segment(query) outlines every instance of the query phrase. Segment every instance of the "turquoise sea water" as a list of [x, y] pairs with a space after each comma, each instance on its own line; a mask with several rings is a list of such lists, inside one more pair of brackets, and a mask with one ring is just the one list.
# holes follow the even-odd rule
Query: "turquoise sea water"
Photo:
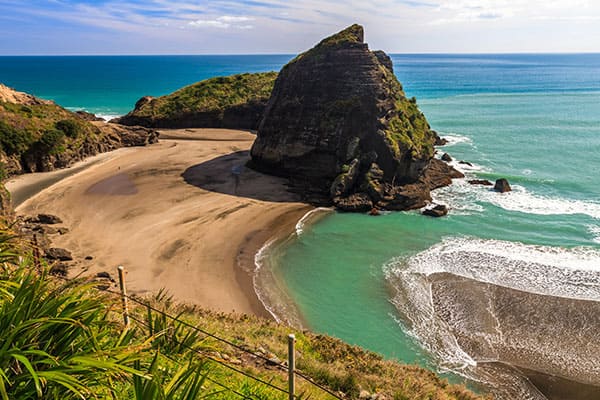
[[[424, 218], [417, 212], [389, 213], [382, 216], [330, 213], [313, 225], [305, 225], [301, 234], [276, 250], [277, 275], [308, 326], [403, 361], [416, 362], [438, 370], [459, 373], [477, 380], [500, 380], [504, 373], [476, 367], [487, 363], [500, 362], [562, 376], [575, 381], [600, 385], [600, 360], [592, 353], [598, 338], [600, 319], [574, 320], [570, 300], [598, 303], [600, 294], [600, 54], [579, 55], [393, 55], [395, 70], [409, 97], [414, 95], [433, 128], [450, 142], [438, 150], [454, 157], [454, 164], [470, 178], [495, 179], [505, 176], [514, 188], [512, 193], [498, 194], [485, 187], [469, 185], [464, 179], [434, 193], [434, 200], [449, 205], [451, 214], [441, 219]], [[210, 76], [249, 71], [278, 70], [291, 56], [100, 57], [0, 57], [0, 82], [71, 107], [106, 115], [125, 114], [142, 95], [161, 95]], [[511, 310], [538, 309], [550, 299], [565, 299], [554, 311], [554, 321], [533, 312], [525, 322], [513, 323], [524, 314], [510, 314]], [[529, 393], [521, 398], [537, 398], [527, 391], [527, 382], [511, 380], [515, 393]], [[573, 355], [581, 344], [590, 347], [588, 354]], [[508, 289], [511, 296], [489, 295], [500, 288]], [[530, 296], [516, 304], [507, 299], [521, 299], [522, 295]], [[581, 372], [571, 365], [591, 366]], [[469, 161], [473, 166], [457, 163], [461, 160]]]
[[25, 57], [0, 56], [0, 82], [15, 89], [33, 94], [40, 97], [54, 100], [59, 104], [70, 109], [82, 109], [100, 115], [112, 117], [125, 114], [131, 110], [138, 99], [143, 96], [158, 96], [170, 93], [186, 85], [211, 77], [247, 72], [263, 72], [277, 70], [293, 57], [286, 55], [248, 55], [244, 56], [70, 56]]

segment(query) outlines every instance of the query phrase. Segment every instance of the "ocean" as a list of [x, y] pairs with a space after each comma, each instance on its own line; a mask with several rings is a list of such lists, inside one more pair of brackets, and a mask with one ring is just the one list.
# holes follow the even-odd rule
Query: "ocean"
[[[598, 398], [600, 379], [600, 174], [600, 54], [430, 55], [392, 55], [395, 71], [409, 97], [414, 95], [432, 127], [450, 142], [439, 149], [438, 157], [446, 151], [467, 177], [433, 193], [434, 201], [448, 205], [451, 213], [441, 220], [421, 216], [418, 211], [386, 213], [379, 217], [323, 211], [314, 214], [297, 226], [297, 233], [284, 241], [266, 246], [256, 259], [262, 271], [274, 271], [266, 279], [282, 291], [295, 306], [281, 307], [281, 296], [266, 291], [257, 278], [259, 292], [279, 319], [299, 319], [310, 329], [332, 335], [402, 361], [420, 364], [453, 377], [466, 377], [505, 398], [568, 398], [555, 394], [568, 389], [574, 398]], [[128, 112], [140, 96], [165, 94], [207, 77], [234, 73], [277, 70], [291, 58], [290, 54], [248, 56], [35, 57], [0, 57], [0, 82], [69, 107], [114, 117]], [[466, 181], [476, 179], [508, 178], [514, 191], [502, 194]]]

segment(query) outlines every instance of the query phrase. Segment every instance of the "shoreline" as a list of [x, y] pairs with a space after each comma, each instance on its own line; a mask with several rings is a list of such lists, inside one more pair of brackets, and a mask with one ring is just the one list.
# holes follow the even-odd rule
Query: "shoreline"
[[50, 213], [60, 216], [71, 231], [67, 234], [51, 236], [52, 247], [63, 247], [71, 251], [76, 261], [69, 267], [69, 275], [92, 275], [106, 271], [113, 275], [117, 265], [124, 265], [127, 269], [130, 292], [140, 294], [154, 293], [163, 288], [178, 301], [195, 304], [218, 311], [254, 314], [259, 316], [272, 318], [256, 293], [253, 276], [255, 255], [271, 238], [289, 234], [312, 206], [300, 202], [298, 196], [287, 191], [283, 179], [262, 174], [244, 167], [254, 136], [248, 132], [216, 129], [168, 130], [168, 140], [162, 136], [158, 144], [117, 153], [103, 153], [101, 160], [60, 171], [59, 177], [20, 176], [11, 186], [12, 191], [29, 193], [39, 190], [14, 208], [18, 214]]
[[291, 298], [290, 291], [282, 276], [282, 265], [276, 262], [283, 250], [302, 235], [304, 229], [311, 226], [334, 211], [330, 208], [321, 207], [306, 209], [301, 217], [296, 219], [293, 229], [281, 229], [279, 233], [264, 242], [261, 248], [256, 251], [254, 260], [255, 266], [254, 283], [255, 291], [264, 307], [277, 322], [284, 322], [298, 329], [310, 328], [306, 320], [295, 301]]

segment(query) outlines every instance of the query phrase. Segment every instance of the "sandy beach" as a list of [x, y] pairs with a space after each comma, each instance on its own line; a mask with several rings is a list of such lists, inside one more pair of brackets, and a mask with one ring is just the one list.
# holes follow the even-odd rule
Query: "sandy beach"
[[75, 258], [75, 264], [70, 270], [70, 275], [89, 274], [106, 271], [115, 276], [118, 264], [126, 267], [129, 292], [138, 294], [155, 292], [163, 288], [177, 300], [199, 305], [220, 311], [269, 315], [258, 299], [253, 286], [254, 256], [263, 244], [271, 238], [291, 232], [296, 223], [311, 207], [299, 202], [298, 196], [287, 191], [283, 179], [261, 174], [245, 167], [254, 135], [248, 132], [216, 129], [161, 130], [161, 141], [153, 146], [118, 150], [77, 168], [43, 176], [36, 174], [19, 177], [7, 185], [15, 197], [23, 201], [16, 209], [18, 214], [52, 213], [59, 216], [70, 230], [67, 234], [52, 236], [53, 246], [69, 249]]

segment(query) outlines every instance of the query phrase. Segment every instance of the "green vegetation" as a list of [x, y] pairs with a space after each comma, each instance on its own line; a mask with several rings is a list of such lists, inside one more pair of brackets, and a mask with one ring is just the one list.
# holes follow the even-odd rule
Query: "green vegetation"
[[357, 24], [353, 24], [347, 28], [333, 35], [322, 40], [316, 47], [325, 46], [336, 46], [343, 43], [363, 43], [364, 31], [362, 26]]
[[418, 108], [415, 102], [402, 98], [396, 101], [396, 107], [397, 113], [389, 122], [389, 128], [386, 133], [391, 144], [395, 152], [396, 156], [409, 152], [412, 158], [429, 158], [433, 156], [434, 150], [434, 138], [431, 132], [428, 124], [424, 116]]
[[60, 121], [56, 122], [55, 127], [59, 130], [63, 132], [66, 136], [70, 138], [75, 139], [81, 135], [85, 130], [85, 121], [70, 119], [60, 120]]
[[8, 155], [18, 155], [26, 151], [32, 142], [33, 142], [31, 133], [27, 132], [21, 133], [11, 125], [0, 119], [0, 145], [3, 152]]
[[354, 24], [337, 33], [322, 40], [314, 47], [309, 50], [299, 54], [287, 64], [283, 67], [284, 69], [306, 56], [310, 56], [319, 59], [326, 53], [339, 46], [350, 43], [363, 43], [364, 31], [362, 25]]
[[51, 129], [43, 132], [41, 137], [37, 142], [33, 143], [32, 148], [36, 149], [39, 153], [45, 153], [53, 155], [64, 151], [64, 147], [62, 147], [65, 138], [65, 134], [63, 131], [56, 129]]
[[130, 115], [138, 117], [148, 117], [158, 119], [173, 119], [186, 114], [201, 112], [222, 112], [225, 108], [244, 104], [254, 101], [268, 101], [277, 75], [276, 71], [266, 73], [247, 73], [223, 77], [211, 78], [183, 88], [169, 95], [153, 99], [137, 108]]
[[387, 138], [397, 158], [401, 158], [403, 155], [408, 154], [414, 159], [425, 159], [433, 157], [435, 139], [428, 123], [425, 117], [418, 107], [417, 102], [415, 97], [407, 99], [400, 83], [392, 72], [385, 67], [381, 66], [380, 70], [383, 75], [385, 86], [389, 91], [388, 93], [391, 98], [395, 99], [395, 112], [388, 122], [388, 128], [386, 131]]
[[[187, 400], [208, 398], [223, 399], [287, 399], [286, 395], [245, 375], [254, 376], [281, 388], [286, 388], [286, 373], [239, 349], [285, 360], [287, 335], [292, 331], [297, 337], [297, 367], [312, 379], [347, 398], [356, 398], [364, 390], [388, 399], [480, 399], [461, 386], [451, 385], [420, 367], [401, 365], [384, 359], [380, 356], [323, 335], [315, 335], [251, 316], [223, 314], [175, 303], [163, 293], [144, 299], [151, 308], [134, 303], [131, 311], [132, 327], [126, 330], [122, 322], [119, 296], [94, 289], [94, 282], [57, 280], [46, 273], [47, 267], [35, 268], [29, 247], [14, 237], [8, 229], [2, 228], [0, 234], [0, 333], [3, 339], [0, 349], [0, 399], [144, 399]], [[297, 384], [299, 398], [332, 399], [329, 394], [299, 378]], [[191, 325], [225, 338], [237, 347], [232, 346], [194, 330]], [[161, 310], [177, 317], [179, 322], [151, 309]], [[223, 364], [230, 365], [245, 374], [226, 368]]]
[[0, 152], [13, 159], [13, 170], [7, 170], [6, 165], [0, 165], [0, 169], [6, 172], [5, 177], [22, 172], [14, 169], [14, 165], [20, 164], [25, 155], [33, 159], [50, 158], [62, 155], [68, 156], [80, 152], [82, 144], [86, 141], [91, 142], [98, 142], [102, 140], [103, 135], [99, 128], [57, 105], [52, 103], [44, 103], [24, 105], [0, 101]]

